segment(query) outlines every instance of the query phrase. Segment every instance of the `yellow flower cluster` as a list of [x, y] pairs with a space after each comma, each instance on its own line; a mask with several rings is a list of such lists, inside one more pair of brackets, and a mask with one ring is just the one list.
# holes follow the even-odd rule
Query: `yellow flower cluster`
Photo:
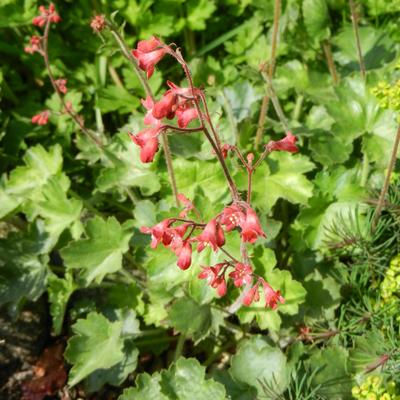
[[380, 291], [383, 302], [387, 304], [395, 301], [399, 299], [400, 291], [400, 254], [391, 260], [390, 265], [386, 272], [385, 277], [380, 286]]
[[364, 383], [359, 386], [352, 387], [352, 394], [355, 399], [376, 400], [400, 400], [400, 395], [397, 394], [395, 382], [391, 381], [387, 383], [386, 387], [382, 385], [383, 381], [382, 377], [376, 376], [369, 376]]
[[387, 108], [391, 109], [395, 111], [400, 111], [400, 79], [392, 85], [384, 81], [379, 82], [377, 86], [373, 87], [371, 91], [377, 98], [379, 103], [382, 108]]

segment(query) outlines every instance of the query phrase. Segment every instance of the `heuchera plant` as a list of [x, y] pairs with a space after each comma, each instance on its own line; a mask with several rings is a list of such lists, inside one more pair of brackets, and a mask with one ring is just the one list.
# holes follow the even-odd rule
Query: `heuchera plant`
[[[260, 290], [263, 295], [265, 306], [273, 309], [285, 301], [279, 290], [254, 273], [246, 246], [255, 243], [259, 237], [266, 237], [255, 210], [251, 206], [252, 178], [258, 167], [271, 152], [278, 151], [297, 152], [296, 137], [288, 130], [284, 139], [267, 143], [256, 161], [254, 154], [250, 153], [245, 157], [236, 146], [221, 143], [218, 133], [212, 121], [204, 91], [194, 86], [190, 70], [179, 49], [174, 45], [166, 45], [154, 36], [148, 40], [139, 41], [137, 48], [131, 51], [126, 57], [135, 63], [135, 67], [144, 71], [148, 80], [152, 77], [156, 65], [167, 55], [173, 57], [181, 66], [185, 74], [188, 87], [180, 87], [171, 81], [167, 81], [168, 90], [157, 101], [149, 91], [142, 104], [146, 110], [144, 121], [146, 128], [137, 133], [130, 133], [131, 140], [140, 148], [140, 158], [143, 163], [152, 163], [159, 148], [160, 135], [172, 131], [182, 134], [201, 132], [210, 144], [226, 179], [232, 201], [209, 221], [203, 221], [200, 210], [183, 194], [177, 194], [176, 199], [182, 210], [179, 215], [168, 218], [151, 227], [141, 227], [142, 232], [151, 235], [151, 248], [156, 249], [160, 244], [174, 252], [177, 257], [177, 266], [184, 271], [192, 265], [192, 253], [194, 249], [199, 253], [209, 246], [215, 252], [223, 252], [226, 257], [224, 261], [214, 265], [201, 266], [202, 270], [198, 275], [198, 279], [203, 279], [222, 296], [226, 295], [229, 280], [235, 287], [245, 287], [238, 299], [230, 308], [231, 313], [236, 311], [242, 304], [248, 306], [260, 300]], [[51, 3], [47, 10], [44, 6], [39, 7], [40, 15], [34, 18], [33, 24], [45, 30], [42, 36], [33, 35], [24, 50], [31, 54], [38, 53], [43, 57], [53, 88], [59, 97], [63, 108], [62, 113], [68, 113], [83, 132], [99, 146], [103, 145], [98, 137], [84, 126], [83, 118], [74, 111], [72, 105], [64, 100], [64, 96], [67, 92], [67, 79], [62, 78], [55, 79], [50, 68], [48, 54], [48, 37], [51, 24], [62, 21]], [[240, 194], [225, 161], [229, 154], [234, 154], [247, 172], [247, 192], [245, 198]], [[240, 250], [241, 258], [237, 259], [223, 247], [233, 231], [238, 231], [241, 239]], [[93, 18], [90, 25], [95, 32], [99, 33], [108, 26], [113, 31], [112, 25], [105, 20], [104, 16], [98, 15]], [[32, 124], [46, 125], [50, 115], [49, 109], [32, 116]], [[122, 40], [114, 29], [113, 33], [117, 40]], [[176, 125], [169, 123], [176, 118]]]
[[[158, 101], [149, 96], [141, 102], [147, 111], [144, 120], [146, 128], [136, 134], [131, 134], [132, 141], [140, 147], [140, 156], [142, 163], [152, 162], [159, 146], [159, 134], [164, 131], [176, 131], [182, 134], [190, 134], [194, 132], [202, 132], [211, 145], [225, 176], [232, 198], [231, 204], [227, 205], [209, 221], [203, 221], [200, 210], [183, 194], [179, 194], [179, 200], [184, 208], [178, 216], [165, 219], [152, 227], [143, 227], [142, 232], [150, 234], [152, 239], [151, 247], [156, 248], [161, 244], [176, 254], [178, 267], [185, 271], [191, 266], [193, 249], [200, 253], [208, 246], [215, 252], [221, 251], [227, 256], [224, 261], [215, 265], [203, 266], [198, 278], [206, 280], [211, 287], [215, 288], [220, 297], [226, 294], [229, 279], [237, 287], [246, 286], [238, 300], [237, 308], [241, 303], [247, 306], [260, 300], [260, 288], [264, 294], [265, 306], [275, 309], [279, 303], [284, 303], [284, 297], [261, 277], [255, 274], [251, 265], [246, 246], [255, 243], [259, 237], [266, 237], [256, 213], [251, 206], [252, 178], [257, 168], [267, 155], [274, 151], [283, 151], [294, 152], [298, 151], [295, 136], [288, 131], [285, 138], [279, 141], [270, 141], [256, 162], [254, 154], [250, 153], [245, 157], [236, 146], [221, 143], [218, 133], [213, 124], [204, 91], [194, 86], [190, 70], [179, 49], [174, 45], [166, 45], [154, 36], [148, 40], [140, 41], [132, 54], [137, 60], [139, 67], [146, 73], [148, 80], [152, 76], [155, 67], [165, 56], [170, 55], [182, 66], [189, 87], [181, 87], [167, 80], [168, 89]], [[247, 172], [248, 186], [246, 198], [242, 198], [225, 162], [229, 152], [236, 155]], [[234, 258], [224, 247], [231, 231], [238, 231], [241, 238], [241, 259]], [[176, 125], [172, 125], [167, 121], [176, 118]], [[192, 121], [196, 127], [187, 128]]]

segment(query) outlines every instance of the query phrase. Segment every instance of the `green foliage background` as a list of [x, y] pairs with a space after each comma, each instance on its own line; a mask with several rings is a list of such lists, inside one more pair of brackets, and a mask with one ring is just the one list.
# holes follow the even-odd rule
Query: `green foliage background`
[[[68, 99], [83, 116], [86, 124], [101, 134], [106, 146], [102, 152], [82, 134], [67, 115], [58, 115], [61, 106], [51, 87], [40, 56], [22, 52], [34, 29], [31, 24], [39, 4], [33, 0], [3, 0], [0, 5], [0, 107], [0, 307], [15, 317], [27, 303], [45, 296], [52, 319], [52, 335], [68, 337], [65, 358], [70, 368], [68, 385], [82, 385], [88, 394], [112, 388], [124, 399], [350, 399], [352, 386], [362, 383], [367, 372], [386, 354], [390, 361], [371, 372], [384, 376], [383, 386], [391, 379], [399, 383], [399, 322], [396, 318], [400, 288], [394, 286], [390, 303], [381, 299], [380, 283], [386, 278], [390, 262], [399, 252], [400, 179], [393, 177], [386, 210], [375, 233], [371, 234], [371, 216], [393, 144], [397, 121], [396, 112], [383, 108], [370, 90], [383, 80], [392, 85], [398, 77], [400, 1], [368, 0], [362, 3], [360, 21], [361, 44], [368, 80], [361, 79], [348, 2], [325, 0], [283, 0], [276, 70], [273, 83], [300, 148], [299, 154], [275, 153], [255, 173], [253, 201], [268, 237], [252, 249], [251, 257], [257, 272], [282, 291], [287, 302], [275, 311], [256, 306], [241, 309], [231, 317], [222, 310], [239, 295], [233, 287], [226, 298], [216, 300], [214, 291], [196, 278], [201, 266], [219, 261], [214, 254], [205, 252], [195, 257], [192, 267], [184, 272], [177, 268], [175, 257], [162, 249], [151, 251], [148, 238], [138, 230], [176, 212], [162, 155], [151, 165], [140, 163], [137, 147], [130, 141], [127, 131], [137, 132], [142, 126], [143, 110], [139, 100], [145, 96], [136, 76], [107, 32], [96, 36], [88, 25], [95, 14], [113, 15], [130, 47], [154, 34], [168, 43], [177, 43], [190, 63], [196, 85], [205, 87], [212, 114], [223, 141], [240, 147], [243, 152], [254, 151], [254, 142], [264, 85], [257, 67], [270, 59], [274, 1], [246, 0], [129, 0], [55, 1], [63, 21], [50, 30], [50, 58], [55, 76], [68, 78]], [[170, 137], [178, 189], [194, 201], [207, 219], [229, 202], [228, 190], [208, 145], [196, 134]], [[183, 75], [178, 66], [166, 58], [157, 68], [149, 84], [158, 96], [166, 91], [166, 78], [180, 84]], [[283, 131], [271, 106], [262, 143], [282, 137]], [[340, 80], [336, 86], [332, 83], [322, 45], [330, 45]], [[240, 190], [246, 190], [246, 176], [237, 161], [230, 158], [229, 165]], [[29, 118], [45, 108], [54, 111], [47, 126], [33, 126]], [[232, 253], [238, 252], [238, 238], [231, 239]]]

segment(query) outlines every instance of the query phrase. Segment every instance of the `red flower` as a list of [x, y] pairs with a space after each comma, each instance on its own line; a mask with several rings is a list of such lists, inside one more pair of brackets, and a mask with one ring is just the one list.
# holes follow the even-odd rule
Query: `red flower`
[[170, 88], [171, 92], [177, 96], [181, 96], [180, 103], [181, 105], [185, 103], [189, 100], [189, 101], [194, 99], [193, 98], [197, 93], [199, 89], [194, 88], [194, 94], [191, 88], [184, 88], [180, 87], [172, 82], [172, 81], [167, 80], [167, 84]]
[[174, 118], [177, 107], [176, 101], [178, 97], [169, 89], [163, 96], [160, 101], [156, 102], [153, 106], [152, 113], [153, 117], [157, 119], [167, 118], [170, 119]]
[[224, 275], [219, 275], [214, 282], [214, 285], [211, 286], [214, 288], [216, 288], [218, 296], [222, 297], [226, 294], [227, 290], [227, 286]]
[[90, 27], [94, 30], [93, 31], [97, 32], [97, 33], [102, 31], [106, 26], [105, 18], [104, 15], [98, 15], [94, 17], [93, 17], [90, 23]]
[[47, 110], [40, 112], [41, 113], [35, 115], [31, 118], [31, 122], [34, 124], [41, 125], [46, 125], [48, 122], [49, 116], [50, 114], [48, 110]]
[[184, 218], [186, 217], [189, 212], [195, 208], [193, 203], [183, 194], [179, 193], [177, 196], [179, 201], [186, 207], [179, 213], [179, 217]]
[[50, 22], [57, 23], [61, 21], [61, 20], [60, 16], [56, 13], [54, 4], [52, 2], [47, 10], [44, 6], [40, 6], [39, 9], [40, 15], [34, 18], [32, 22], [33, 24], [37, 26], [42, 27], [46, 24], [47, 20], [50, 20]]
[[234, 284], [236, 287], [240, 287], [245, 284], [250, 283], [252, 279], [252, 269], [250, 265], [238, 262], [235, 266], [235, 270], [230, 273], [229, 276], [230, 277], [234, 280]]
[[186, 223], [177, 227], [168, 229], [165, 234], [165, 240], [164, 245], [169, 246], [170, 246], [171, 249], [175, 251], [179, 249], [183, 246], [183, 237], [185, 234], [187, 229], [190, 224]]
[[41, 46], [41, 39], [39, 36], [33, 35], [30, 39], [29, 44], [31, 45], [25, 47], [24, 50], [27, 53], [34, 54], [32, 53], [39, 52], [39, 53], [42, 51]]
[[67, 80], [65, 79], [57, 79], [55, 82], [56, 85], [58, 90], [62, 93], [65, 94], [67, 93], [67, 86], [66, 88]]
[[201, 252], [209, 244], [215, 252], [219, 247], [224, 245], [225, 241], [224, 234], [222, 229], [219, 223], [217, 223], [215, 219], [212, 219], [205, 227], [202, 233], [197, 237], [192, 240], [199, 242], [197, 249], [198, 252]]
[[273, 310], [277, 308], [278, 302], [282, 304], [285, 303], [285, 299], [282, 296], [279, 290], [275, 291], [264, 279], [260, 278], [261, 283], [262, 281], [265, 300], [265, 307], [269, 307]]
[[295, 143], [296, 143], [297, 139], [289, 130], [286, 134], [286, 137], [278, 141], [271, 141], [265, 146], [270, 152], [275, 151], [286, 151], [292, 153], [298, 152], [298, 148]]
[[148, 40], [144, 40], [139, 42], [136, 49], [132, 51], [133, 56], [138, 60], [139, 66], [142, 70], [146, 72], [148, 80], [154, 72], [154, 68], [157, 63], [162, 59], [167, 52], [167, 50], [163, 48], [157, 48], [162, 45], [158, 38], [154, 37]]
[[235, 205], [231, 205], [231, 206], [226, 207], [223, 211], [220, 221], [221, 225], [225, 225], [225, 229], [227, 232], [232, 231], [235, 227], [243, 225], [245, 221], [246, 217], [245, 213], [243, 212], [239, 206]]
[[191, 264], [192, 250], [192, 249], [191, 245], [189, 241], [184, 241], [182, 246], [178, 249], [175, 252], [178, 257], [178, 259], [177, 264], [180, 269], [185, 270], [189, 268]]
[[213, 266], [207, 267], [203, 267], [202, 266], [203, 270], [198, 276], [199, 279], [206, 279], [208, 284], [212, 287], [217, 289], [217, 294], [221, 297], [225, 295], [227, 290], [227, 287], [225, 279], [224, 272], [220, 275], [219, 274], [221, 270], [225, 265], [225, 263], [220, 263]]
[[266, 236], [262, 229], [261, 225], [255, 212], [250, 207], [246, 211], [246, 219], [241, 225], [242, 230], [241, 235], [243, 242], [254, 243], [259, 236], [267, 237]]
[[151, 240], [152, 238], [151, 246], [152, 248], [156, 248], [159, 244], [159, 243], [163, 243], [165, 246], [165, 243], [170, 243], [168, 236], [166, 236], [166, 233], [169, 227], [173, 221], [172, 219], [165, 219], [151, 228], [147, 227], [141, 227], [140, 231], [147, 234], [151, 234]]
[[260, 299], [259, 290], [259, 284], [257, 281], [257, 284], [252, 287], [248, 292], [243, 299], [243, 304], [247, 306], [249, 306], [251, 305], [253, 301], [257, 303]]
[[228, 154], [228, 151], [232, 151], [233, 150], [233, 146], [229, 144], [224, 144], [223, 146], [222, 144], [221, 151], [222, 155], [224, 159], [226, 159]]
[[152, 111], [154, 106], [154, 102], [151, 96], [147, 96], [145, 100], [141, 100], [142, 105], [146, 108], [147, 112], [145, 117], [143, 122], [147, 125], [159, 125], [160, 121], [153, 116]]
[[140, 158], [143, 163], [148, 163], [153, 161], [155, 155], [158, 150], [159, 143], [158, 136], [164, 127], [160, 125], [155, 127], [149, 128], [144, 129], [136, 135], [130, 134], [132, 141], [141, 148], [140, 153]]
[[178, 126], [181, 128], [186, 128], [189, 123], [193, 120], [198, 118], [198, 113], [196, 108], [191, 108], [186, 106], [182, 106], [177, 108], [176, 113]]

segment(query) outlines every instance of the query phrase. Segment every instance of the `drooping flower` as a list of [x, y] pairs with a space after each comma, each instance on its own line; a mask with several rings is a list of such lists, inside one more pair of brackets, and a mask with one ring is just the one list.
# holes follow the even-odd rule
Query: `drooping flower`
[[48, 20], [53, 23], [57, 23], [61, 21], [60, 17], [55, 10], [55, 6], [52, 2], [47, 10], [44, 6], [40, 6], [39, 9], [40, 15], [34, 18], [32, 22], [33, 24], [37, 26], [42, 27], [46, 24], [47, 20]]
[[164, 57], [167, 52], [166, 48], [157, 48], [162, 45], [161, 41], [157, 38], [153, 36], [151, 39], [147, 40], [139, 41], [136, 49], [132, 51], [133, 56], [138, 60], [139, 66], [142, 70], [146, 72], [148, 80], [154, 72], [155, 65]]
[[167, 118], [170, 119], [174, 118], [177, 107], [176, 101], [178, 97], [170, 90], [168, 90], [159, 101], [154, 103], [152, 110], [153, 117], [159, 120], [163, 118]]
[[221, 148], [221, 152], [224, 159], [226, 159], [228, 155], [228, 152], [232, 150], [234, 146], [233, 146], [229, 144], [223, 144]]
[[133, 142], [140, 147], [140, 158], [143, 163], [148, 163], [153, 161], [155, 155], [158, 150], [159, 144], [158, 136], [163, 129], [162, 125], [154, 127], [146, 128], [141, 131], [136, 135], [130, 134], [130, 136]]
[[223, 263], [220, 263], [213, 266], [206, 267], [202, 267], [202, 272], [198, 276], [199, 279], [206, 279], [208, 284], [212, 287], [217, 289], [217, 294], [221, 297], [225, 295], [227, 290], [226, 279], [225, 281], [224, 270], [220, 275], [221, 269], [227, 264]]
[[191, 264], [192, 251], [192, 247], [190, 242], [187, 240], [185, 241], [184, 241], [181, 247], [175, 251], [175, 252], [178, 257], [178, 259], [177, 264], [180, 269], [185, 270], [189, 268]]
[[286, 134], [285, 138], [282, 139], [278, 141], [271, 141], [264, 147], [266, 147], [268, 151], [272, 152], [273, 151], [286, 151], [292, 153], [294, 153], [298, 151], [298, 147], [296, 145], [297, 137], [293, 135], [289, 130]]
[[217, 223], [215, 219], [212, 219], [205, 227], [203, 231], [200, 235], [193, 239], [193, 241], [197, 241], [198, 243], [197, 251], [200, 252], [207, 246], [210, 245], [215, 252], [218, 248], [223, 246], [225, 242], [225, 239], [223, 231], [219, 223]]
[[240, 287], [244, 285], [245, 284], [250, 283], [252, 279], [252, 274], [253, 272], [251, 266], [247, 264], [244, 264], [239, 262], [235, 264], [235, 270], [230, 273], [228, 276], [234, 280], [234, 284], [236, 287]]
[[278, 291], [275, 291], [264, 279], [260, 278], [259, 279], [263, 285], [263, 289], [265, 300], [265, 307], [269, 307], [273, 310], [277, 308], [278, 302], [282, 304], [285, 303], [285, 300], [278, 289]]
[[245, 220], [241, 225], [242, 230], [241, 235], [243, 242], [255, 243], [256, 239], [261, 236], [266, 237], [265, 233], [263, 231], [260, 223], [256, 213], [249, 207], [246, 211], [246, 216]]
[[65, 79], [58, 79], [54, 81], [56, 82], [55, 83], [57, 87], [57, 88], [61, 93], [66, 94], [67, 92], [67, 86], [66, 88], [67, 80]]
[[232, 231], [235, 227], [242, 226], [242, 224], [244, 224], [246, 217], [245, 213], [242, 210], [239, 206], [234, 204], [234, 205], [229, 206], [224, 208], [220, 219], [220, 223], [225, 226], [225, 230], [228, 232]]
[[257, 282], [247, 293], [244, 297], [242, 302], [243, 302], [244, 305], [249, 306], [254, 302], [258, 302], [260, 300], [259, 289], [259, 283]]
[[24, 50], [27, 53], [33, 54], [33, 53], [37, 52], [41, 53], [42, 52], [41, 45], [41, 39], [39, 36], [35, 35], [33, 35], [30, 39], [29, 43], [30, 45], [25, 47]]
[[173, 221], [172, 219], [165, 219], [154, 226], [152, 227], [141, 227], [141, 229], [140, 229], [142, 233], [151, 234], [151, 248], [155, 248], [161, 243], [165, 243], [166, 239], [165, 236], [166, 232]]
[[48, 122], [48, 118], [49, 120], [50, 112], [47, 110], [45, 110], [35, 115], [31, 118], [31, 122], [34, 124], [41, 125], [46, 125]]
[[195, 208], [194, 204], [183, 194], [181, 193], [180, 192], [177, 196], [180, 203], [181, 203], [184, 205], [184, 209], [179, 213], [179, 217], [184, 218], [188, 215], [189, 212]]
[[95, 15], [97, 16], [93, 17], [90, 23], [90, 27], [94, 30], [93, 31], [98, 33], [102, 31], [106, 26], [106, 23], [104, 15]]
[[152, 111], [154, 106], [154, 102], [151, 96], [147, 96], [145, 100], [141, 100], [142, 105], [146, 108], [147, 112], [144, 119], [144, 123], [147, 125], [158, 125], [161, 123], [160, 120], [156, 119], [153, 115]]
[[198, 113], [197, 109], [192, 107], [189, 105], [185, 105], [176, 109], [176, 112], [178, 127], [182, 128], [186, 128], [190, 122], [198, 118]]

